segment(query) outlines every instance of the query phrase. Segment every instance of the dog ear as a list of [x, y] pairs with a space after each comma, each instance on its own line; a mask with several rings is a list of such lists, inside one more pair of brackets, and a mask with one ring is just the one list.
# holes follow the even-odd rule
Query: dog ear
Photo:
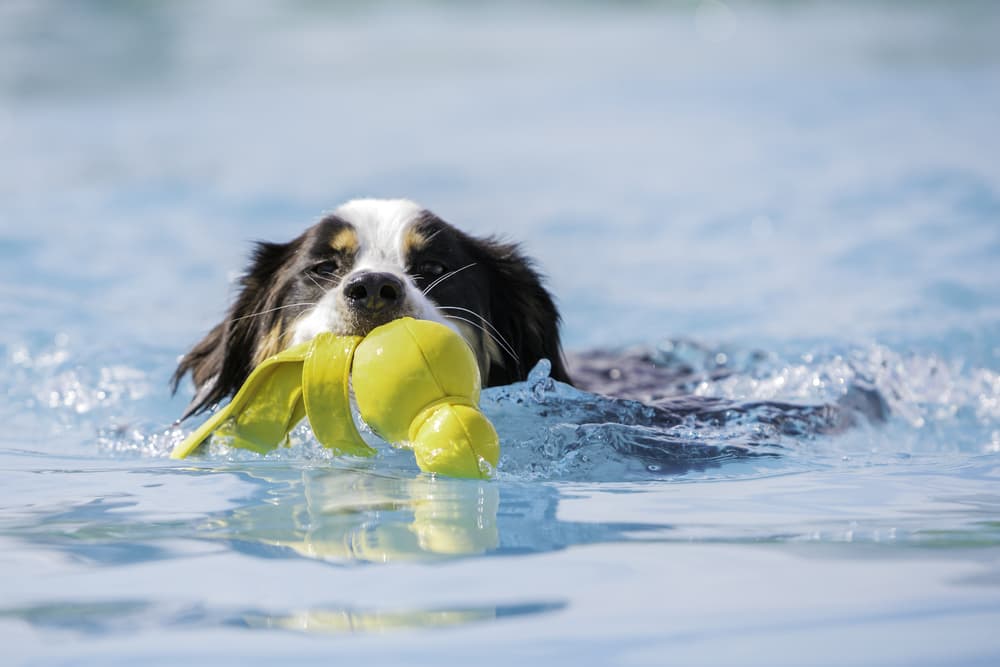
[[480, 240], [479, 250], [487, 255], [483, 264], [492, 273], [490, 283], [490, 321], [517, 354], [517, 361], [506, 357], [503, 364], [491, 363], [487, 385], [492, 386], [506, 384], [526, 379], [528, 373], [541, 358], [551, 361], [551, 377], [562, 382], [571, 384], [562, 353], [559, 329], [561, 319], [552, 297], [543, 285], [543, 281], [532, 260], [524, 255], [517, 244], [504, 243], [494, 238]]
[[190, 373], [196, 390], [195, 396], [181, 417], [180, 421], [204, 411], [237, 392], [253, 369], [256, 357], [265, 336], [281, 322], [281, 310], [274, 310], [281, 297], [280, 273], [295, 251], [299, 240], [285, 244], [261, 242], [257, 244], [247, 273], [241, 278], [239, 295], [228, 311], [223, 321], [218, 324], [181, 359], [172, 377], [172, 391], [176, 391], [183, 377]]
[[224, 397], [216, 397], [214, 390], [221, 371], [225, 336], [225, 322], [217, 325], [185, 355], [181, 358], [171, 380], [171, 392], [175, 394], [184, 376], [190, 373], [196, 390], [195, 396], [187, 407], [178, 421], [182, 421], [206, 409]]

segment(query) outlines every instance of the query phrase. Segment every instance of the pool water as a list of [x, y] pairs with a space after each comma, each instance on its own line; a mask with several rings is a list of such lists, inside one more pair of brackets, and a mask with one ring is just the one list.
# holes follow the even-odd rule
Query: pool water
[[[918, 3], [486, 3], [255, 3], [252, 10], [221, 2], [155, 4], [15, 2], [0, 7], [0, 352], [0, 623], [5, 659], [17, 664], [263, 664], [357, 660], [369, 664], [531, 664], [990, 665], [1000, 663], [1000, 294], [1000, 8], [986, 2]], [[477, 482], [422, 476], [409, 452], [384, 446], [372, 461], [332, 457], [298, 427], [291, 447], [264, 457], [214, 446], [203, 456], [176, 463], [166, 455], [193, 425], [171, 426], [192, 394], [187, 385], [173, 398], [167, 384], [178, 357], [222, 315], [254, 239], [289, 240], [325, 210], [356, 196], [410, 196], [473, 234], [506, 234], [538, 260], [563, 311], [565, 343], [577, 388], [552, 381], [543, 362], [525, 383], [485, 390], [482, 405], [502, 435], [503, 454], [495, 481]]]

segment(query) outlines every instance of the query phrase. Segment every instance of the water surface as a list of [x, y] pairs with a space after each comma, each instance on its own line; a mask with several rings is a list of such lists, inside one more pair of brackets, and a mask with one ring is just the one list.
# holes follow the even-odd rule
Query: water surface
[[[990, 3], [742, 3], [490, 5], [257, 3], [252, 11], [221, 2], [151, 5], [15, 1], [0, 10], [0, 387], [5, 428], [0, 435], [0, 632], [11, 660], [28, 664], [264, 664], [358, 659], [370, 664], [498, 664], [562, 661], [584, 664], [995, 664], [1000, 657], [1000, 296], [1000, 48], [995, 38], [1000, 15]], [[504, 458], [492, 483], [421, 476], [408, 453], [387, 447], [372, 461], [332, 458], [299, 429], [293, 448], [265, 457], [220, 449], [178, 464], [165, 456], [186, 430], [170, 428], [191, 393], [170, 397], [166, 383], [179, 355], [220, 317], [253, 239], [288, 240], [324, 211], [354, 196], [410, 196], [472, 233], [508, 235], [538, 259], [561, 306], [577, 390], [549, 381], [543, 363], [526, 383], [485, 392], [483, 405], [503, 436]], [[720, 408], [689, 411], [691, 396]]]

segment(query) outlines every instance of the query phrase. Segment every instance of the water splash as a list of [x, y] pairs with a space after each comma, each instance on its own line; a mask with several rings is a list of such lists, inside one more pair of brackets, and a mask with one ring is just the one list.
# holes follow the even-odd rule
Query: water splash
[[[881, 344], [837, 348], [813, 346], [783, 355], [729, 345], [712, 346], [688, 340], [669, 340], [655, 346], [617, 351], [590, 350], [570, 356], [576, 388], [551, 379], [548, 362], [540, 362], [525, 382], [483, 390], [482, 407], [501, 433], [503, 454], [496, 473], [500, 479], [608, 481], [771, 474], [841, 462], [896, 460], [903, 456], [954, 451], [985, 453], [1000, 451], [1000, 373], [934, 354], [903, 353]], [[7, 403], [4, 416], [21, 433], [33, 433], [35, 448], [75, 453], [99, 451], [116, 458], [166, 457], [190, 429], [172, 424], [183, 398], [172, 401], [164, 384], [174, 357], [163, 350], [135, 350], [125, 355], [90, 349], [61, 336], [41, 344], [8, 344], [3, 359]], [[407, 475], [417, 473], [411, 454], [382, 444], [363, 423], [358, 424], [365, 437], [379, 448], [378, 458], [356, 464]], [[335, 457], [316, 443], [307, 425], [300, 425], [290, 435], [289, 444], [268, 457], [328, 461]], [[214, 443], [206, 455], [218, 461], [254, 460], [259, 456]]]
[[[1000, 378], [995, 371], [933, 353], [902, 352], [883, 344], [840, 346], [811, 344], [798, 351], [790, 344], [786, 355], [730, 346], [711, 346], [688, 340], [670, 340], [653, 347], [614, 351], [591, 351], [572, 356], [570, 362], [579, 385], [592, 392], [612, 392], [693, 421], [692, 441], [725, 438], [732, 445], [752, 454], [764, 441], [767, 451], [778, 446], [784, 465], [814, 467], [838, 462], [852, 465], [904, 460], [915, 455], [935, 455], [948, 452], [987, 453], [997, 452]], [[657, 433], [658, 447], [670, 447], [670, 432]]]

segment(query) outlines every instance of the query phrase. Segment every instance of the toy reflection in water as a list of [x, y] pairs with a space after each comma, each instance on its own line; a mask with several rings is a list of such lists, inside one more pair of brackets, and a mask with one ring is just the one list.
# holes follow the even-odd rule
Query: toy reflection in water
[[317, 634], [361, 633], [370, 632], [382, 633], [387, 631], [413, 628], [450, 627], [486, 622], [517, 616], [540, 614], [565, 609], [566, 602], [552, 602], [457, 608], [398, 610], [316, 609], [276, 614], [249, 612], [227, 620], [227, 625], [236, 625], [258, 629], [270, 629]]
[[[369, 475], [320, 474], [306, 479], [305, 494], [309, 523], [301, 541], [286, 544], [304, 555], [321, 558], [329, 557], [382, 562], [416, 558], [430, 554], [453, 555], [479, 554], [496, 548], [499, 542], [496, 520], [500, 492], [495, 484], [481, 483], [460, 484], [444, 483], [432, 478], [395, 479]], [[372, 512], [399, 512], [404, 520], [390, 521], [380, 520], [370, 521], [368, 516]]]
[[[440, 560], [459, 557], [547, 553], [579, 545], [671, 539], [672, 527], [668, 517], [657, 523], [579, 522], [560, 519], [558, 509], [563, 497], [559, 487], [531, 482], [520, 483], [409, 476], [399, 471], [383, 475], [366, 468], [349, 468], [325, 463], [315, 468], [282, 465], [235, 469], [227, 466], [213, 468], [210, 474], [233, 473], [259, 488], [241, 501], [241, 506], [213, 515], [195, 528], [197, 539], [225, 540], [233, 549], [256, 557], [286, 558], [292, 555], [334, 562], [386, 562]], [[409, 459], [409, 452], [400, 452], [399, 460]]]
[[431, 557], [481, 554], [498, 548], [497, 512], [499, 505], [499, 491], [496, 483], [447, 480], [424, 476], [409, 478], [381, 476], [366, 470], [326, 468], [293, 471], [283, 468], [275, 470], [264, 480], [257, 470], [252, 476], [265, 484], [269, 502], [259, 503], [235, 510], [211, 529], [213, 533], [234, 540], [236, 548], [255, 551], [261, 546], [288, 548], [303, 556], [325, 560], [381, 562], [424, 559]]

